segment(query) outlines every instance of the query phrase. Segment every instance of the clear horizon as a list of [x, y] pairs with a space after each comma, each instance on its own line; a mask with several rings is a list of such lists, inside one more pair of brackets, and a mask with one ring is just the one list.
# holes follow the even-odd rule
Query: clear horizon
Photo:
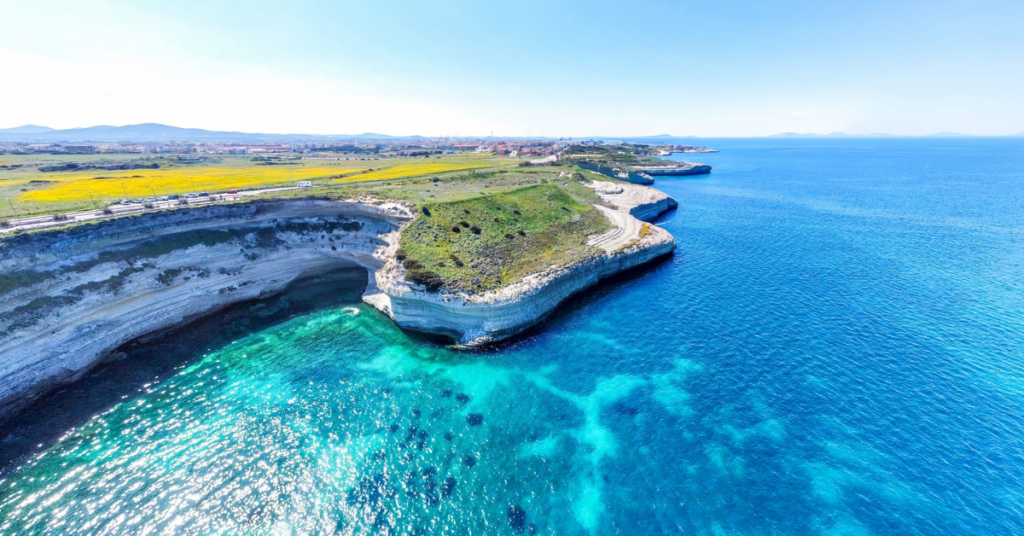
[[844, 5], [796, 1], [769, 5], [752, 2], [666, 2], [491, 5], [452, 1], [431, 6], [402, 2], [344, 5], [305, 1], [288, 4], [224, 2], [218, 4], [99, 1], [85, 5], [65, 1], [17, 2], [0, 0], [0, 63], [16, 82], [0, 85], [0, 99], [7, 103], [0, 129], [32, 124], [58, 129], [151, 123], [225, 131], [316, 134], [382, 133], [397, 136], [591, 137], [595, 136], [758, 137], [787, 132], [914, 135], [954, 132], [970, 135], [1017, 135], [1024, 130], [1024, 38], [1017, 24], [1024, 19], [1024, 4], [1009, 2], [866, 2]]

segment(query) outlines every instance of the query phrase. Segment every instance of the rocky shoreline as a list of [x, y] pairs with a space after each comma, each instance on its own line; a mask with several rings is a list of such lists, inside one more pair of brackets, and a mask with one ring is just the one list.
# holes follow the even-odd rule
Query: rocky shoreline
[[298, 278], [345, 266], [366, 268], [370, 278], [363, 299], [389, 316], [402, 328], [449, 336], [460, 344], [479, 345], [507, 338], [537, 323], [568, 297], [604, 278], [673, 251], [675, 245], [670, 233], [640, 220], [649, 220], [675, 205], [675, 201], [650, 187], [594, 181], [593, 185], [606, 206], [598, 206], [616, 226], [589, 242], [604, 253], [569, 266], [555, 266], [483, 295], [431, 293], [403, 280], [404, 268], [394, 259], [400, 229], [417, 215], [410, 205], [364, 198], [341, 201], [306, 199], [264, 201], [178, 210], [120, 218], [86, 225], [9, 237], [0, 242], [0, 420], [14, 413], [48, 390], [77, 379], [127, 341], [166, 330], [239, 302], [276, 294]]
[[601, 279], [645, 263], [675, 250], [674, 238], [667, 231], [640, 220], [652, 220], [676, 205], [677, 201], [657, 190], [639, 185], [593, 181], [592, 185], [602, 200], [611, 207], [598, 206], [614, 224], [613, 230], [590, 239], [590, 244], [602, 249], [604, 253], [570, 266], [554, 266], [494, 291], [481, 294], [463, 293], [432, 293], [403, 279], [405, 270], [396, 259], [398, 232], [388, 237], [389, 245], [379, 254], [384, 266], [374, 274], [363, 299], [406, 329], [449, 336], [463, 346], [482, 346], [516, 335], [539, 322], [568, 297], [595, 284]]

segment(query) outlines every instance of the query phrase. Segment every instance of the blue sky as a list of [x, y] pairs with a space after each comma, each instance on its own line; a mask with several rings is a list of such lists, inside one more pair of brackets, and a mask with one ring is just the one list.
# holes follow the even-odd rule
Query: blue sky
[[148, 122], [214, 129], [275, 132], [459, 135], [629, 136], [663, 134], [709, 136], [767, 135], [784, 131], [919, 134], [948, 130], [988, 136], [1024, 132], [1024, 1], [927, 2], [697, 1], [669, 2], [341, 2], [45, 1], [0, 1], [0, 67], [6, 75], [0, 87], [0, 128], [32, 123], [58, 128]]

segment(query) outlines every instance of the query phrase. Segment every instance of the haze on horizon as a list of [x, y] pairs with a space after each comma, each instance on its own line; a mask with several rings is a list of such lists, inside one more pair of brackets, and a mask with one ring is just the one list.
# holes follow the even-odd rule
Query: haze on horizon
[[978, 135], [1004, 135], [1024, 132], [1024, 53], [1024, 3], [1012, 1], [815, 2], [804, 0], [768, 3], [751, 1], [514, 3], [450, 1], [433, 4], [394, 1], [339, 3], [303, 0], [292, 2], [105, 1], [0, 1], [0, 62], [7, 83], [0, 84], [0, 129], [28, 124], [65, 128], [156, 122], [184, 127], [247, 132], [333, 134], [552, 136], [636, 136], [666, 133], [682, 136], [760, 136], [784, 132], [924, 134], [949, 131]]

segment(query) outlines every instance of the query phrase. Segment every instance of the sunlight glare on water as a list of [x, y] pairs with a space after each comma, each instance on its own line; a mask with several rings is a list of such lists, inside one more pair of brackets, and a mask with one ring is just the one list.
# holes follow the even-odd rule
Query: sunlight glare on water
[[376, 311], [351, 302], [304, 314], [205, 352], [180, 372], [98, 415], [4, 476], [0, 486], [0, 534], [21, 534], [1018, 534], [1024, 532], [1021, 489], [1024, 356], [1024, 232], [1024, 140], [707, 140], [720, 154], [675, 156], [716, 166], [711, 177], [659, 178], [657, 186], [679, 200], [680, 209], [659, 222], [678, 239], [675, 256], [601, 285], [570, 301], [557, 315], [521, 340], [484, 352], [458, 352], [403, 333]]

